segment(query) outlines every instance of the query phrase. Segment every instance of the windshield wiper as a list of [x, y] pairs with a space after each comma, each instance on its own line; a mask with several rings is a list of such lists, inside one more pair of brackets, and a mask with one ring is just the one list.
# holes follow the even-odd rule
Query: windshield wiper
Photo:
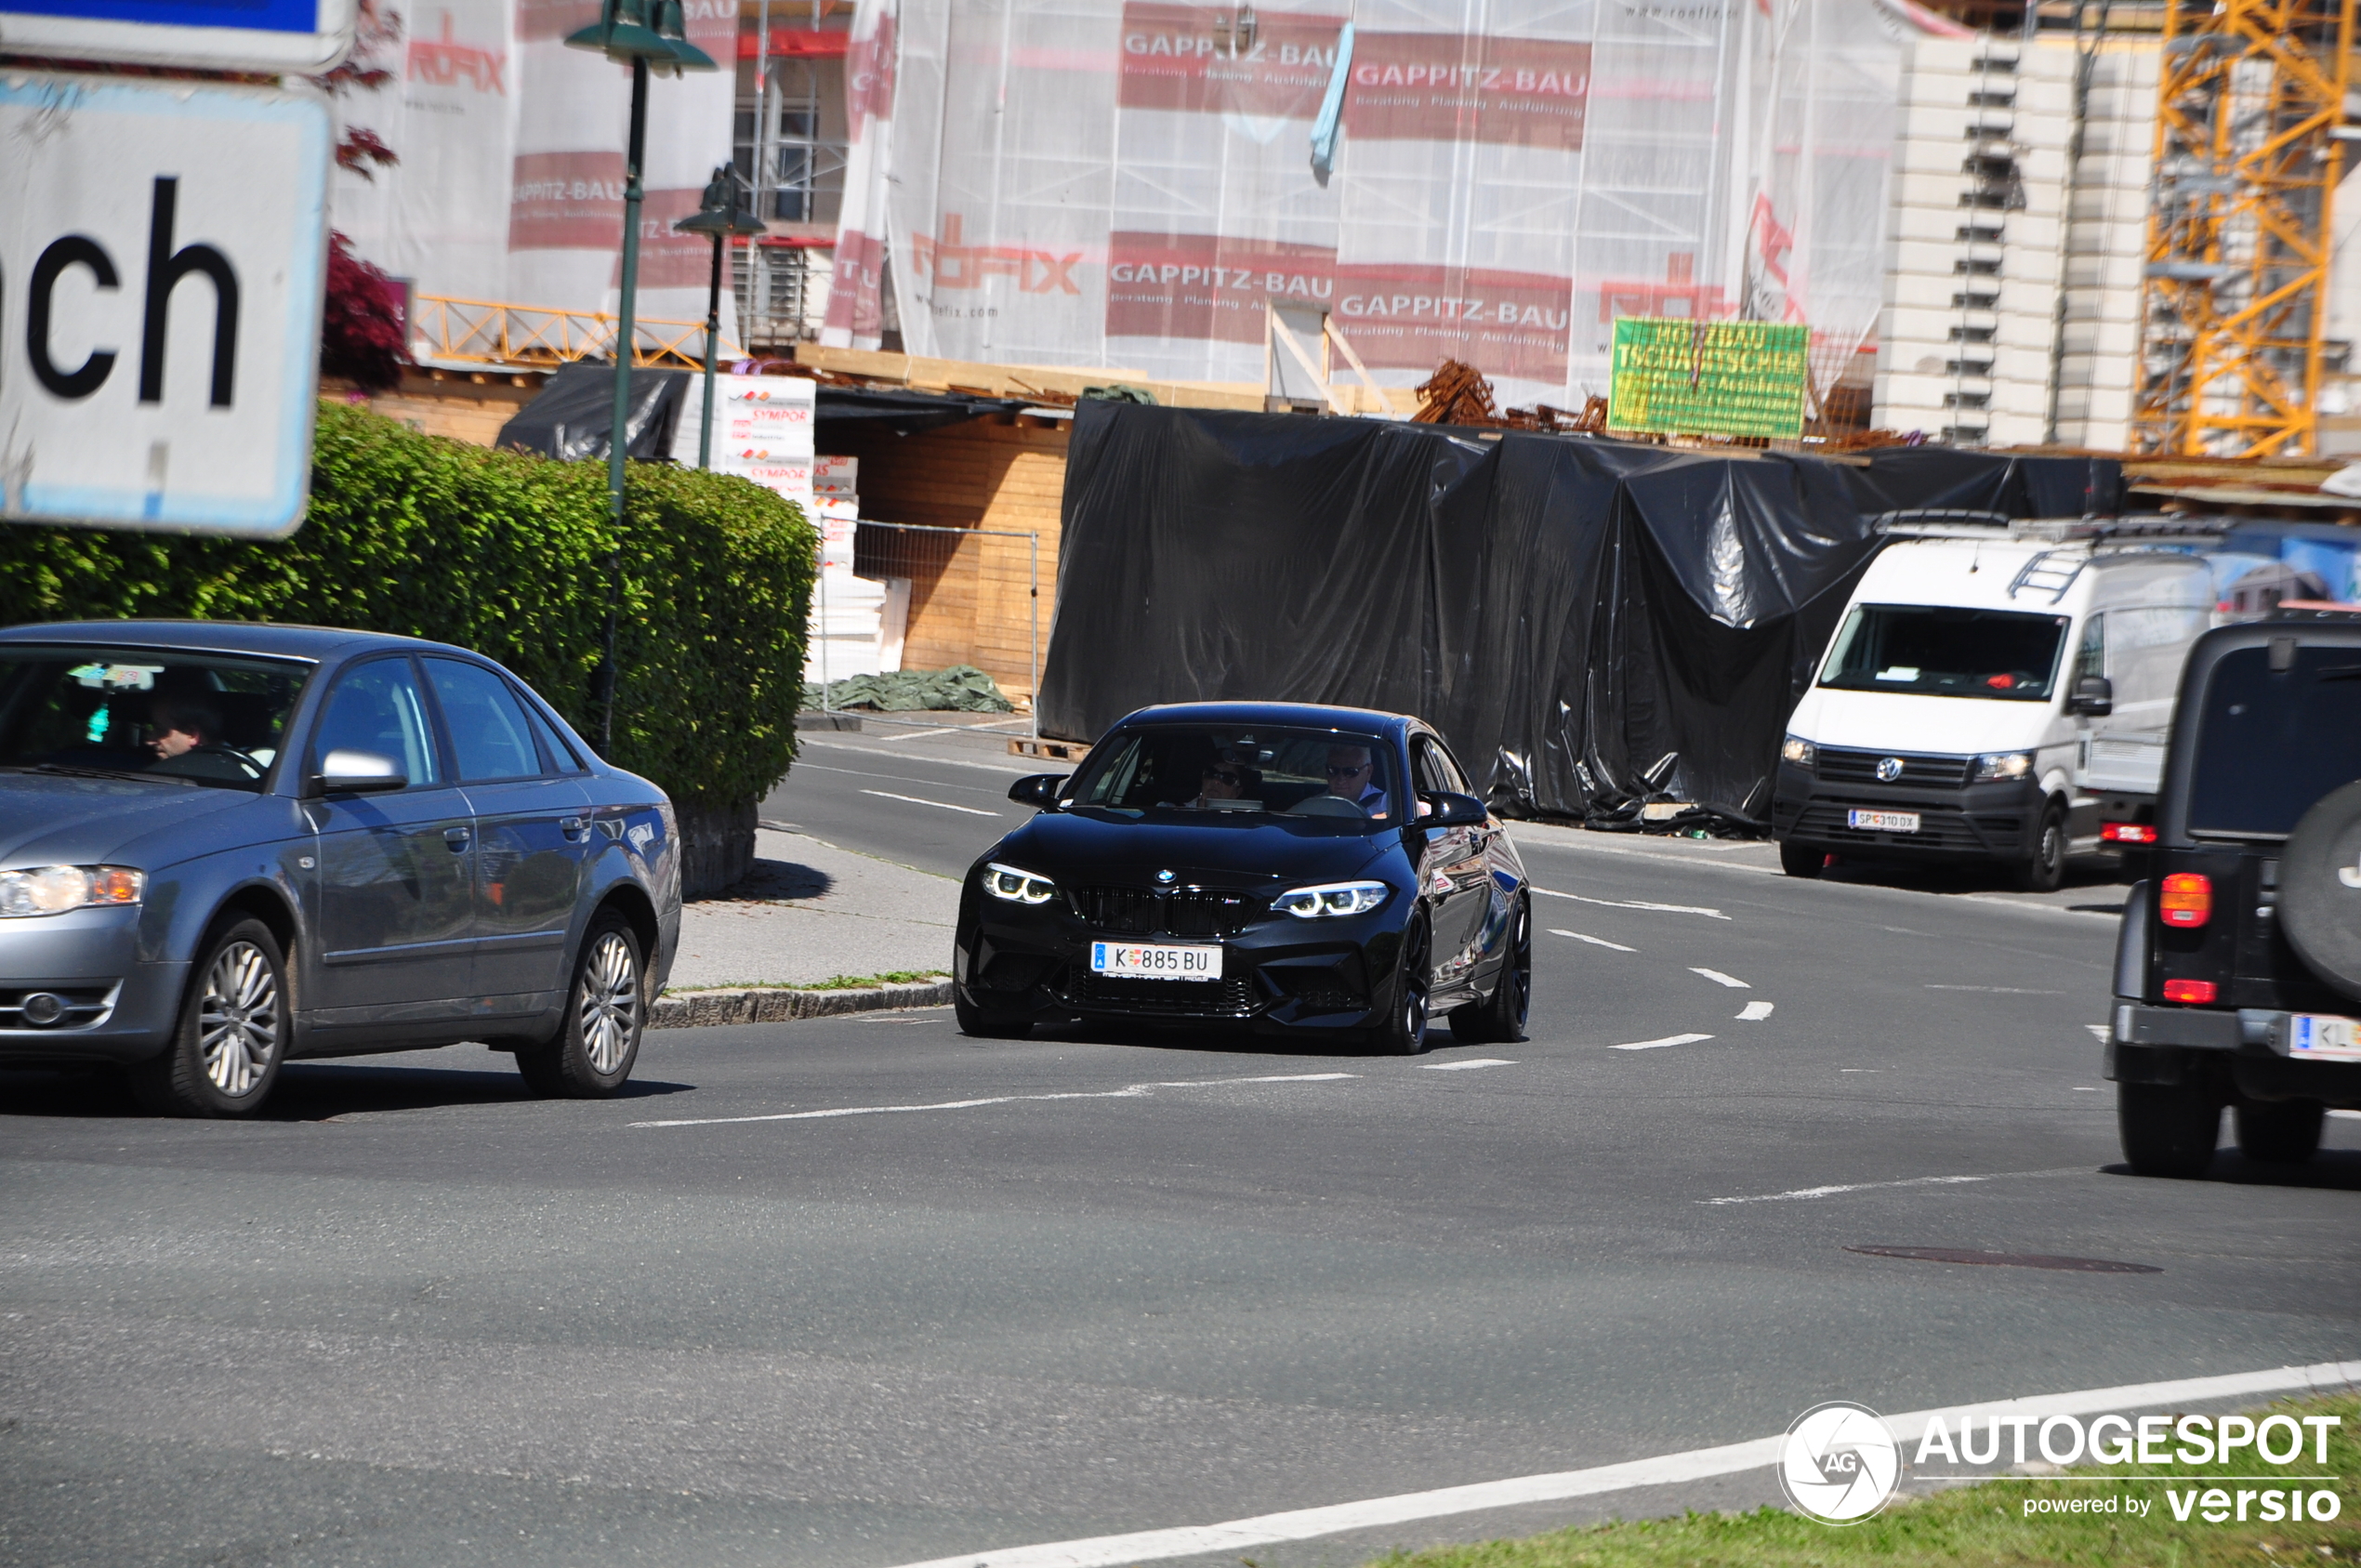
[[19, 771], [61, 776], [111, 780], [125, 779], [193, 784], [199, 781], [179, 775], [82, 767], [48, 762], [28, 765], [12, 765]]

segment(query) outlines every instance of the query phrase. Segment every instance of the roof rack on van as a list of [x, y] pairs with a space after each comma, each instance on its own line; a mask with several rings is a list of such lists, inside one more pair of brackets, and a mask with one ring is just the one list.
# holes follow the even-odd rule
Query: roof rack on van
[[1879, 514], [1869, 520], [1873, 534], [1909, 537], [1988, 538], [2006, 535], [2015, 520], [2004, 513], [1963, 508], [1905, 508]]
[[2092, 536], [2102, 542], [2149, 540], [2219, 540], [2237, 525], [2237, 520], [2220, 517], [2199, 517], [2160, 513], [2130, 516], [2103, 520], [2093, 528]]
[[2339, 601], [2287, 600], [2271, 608], [2262, 618], [2274, 622], [2297, 621], [2348, 623], [2361, 621], [2361, 603]]

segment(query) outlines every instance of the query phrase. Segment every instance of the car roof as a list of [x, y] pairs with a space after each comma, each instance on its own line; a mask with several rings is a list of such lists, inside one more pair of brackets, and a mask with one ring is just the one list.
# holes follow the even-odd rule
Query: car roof
[[15, 643], [99, 643], [146, 647], [161, 650], [288, 657], [317, 661], [380, 648], [466, 653], [464, 649], [395, 635], [313, 626], [184, 620], [107, 620], [22, 625], [0, 630], [0, 646]]
[[1266, 725], [1339, 730], [1394, 736], [1412, 727], [1423, 727], [1420, 721], [1409, 716], [1348, 706], [1270, 702], [1199, 702], [1150, 705], [1127, 716], [1121, 724], [1181, 722], [1230, 725]]

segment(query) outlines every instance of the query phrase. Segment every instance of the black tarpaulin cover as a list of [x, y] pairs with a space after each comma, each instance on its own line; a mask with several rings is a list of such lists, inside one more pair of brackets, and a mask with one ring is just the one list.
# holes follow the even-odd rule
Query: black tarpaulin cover
[[853, 387], [824, 384], [816, 389], [815, 425], [824, 431], [832, 428], [840, 431], [851, 427], [891, 428], [902, 435], [977, 417], [1015, 412], [1030, 405], [1023, 401], [890, 387]]
[[1092, 739], [1131, 709], [1155, 702], [1256, 698], [1345, 704], [1419, 715], [1437, 726], [1498, 807], [1580, 817], [1649, 792], [1642, 771], [1678, 753], [1669, 793], [1747, 819], [1766, 816], [1767, 781], [1785, 722], [1860, 573], [1879, 546], [1873, 517], [1906, 508], [1954, 508], [2030, 517], [2113, 511], [2120, 470], [2104, 460], [2011, 456], [1934, 448], [1891, 449], [1851, 462], [1779, 455], [1728, 456], [1570, 437], [1086, 402], [1077, 406], [1064, 490], [1057, 608], [1039, 703], [1045, 732]]
[[[560, 367], [536, 397], [503, 426], [496, 445], [570, 461], [607, 458], [612, 427], [614, 369], [611, 364], [578, 362]], [[630, 373], [627, 456], [641, 461], [670, 457], [674, 429], [691, 376], [687, 371], [635, 368]]]

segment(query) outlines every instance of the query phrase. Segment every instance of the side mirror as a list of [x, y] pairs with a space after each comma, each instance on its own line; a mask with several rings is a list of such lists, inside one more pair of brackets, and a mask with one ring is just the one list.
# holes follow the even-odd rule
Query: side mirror
[[339, 748], [327, 753], [312, 781], [322, 793], [361, 793], [402, 789], [409, 782], [395, 760], [381, 754], [363, 750]]
[[2095, 717], [2104, 717], [2112, 712], [2112, 684], [2106, 677], [2086, 676], [2077, 681], [2068, 704], [2069, 712]]
[[1444, 827], [1484, 824], [1489, 817], [1484, 802], [1471, 794], [1438, 792], [1424, 797], [1434, 808], [1432, 814], [1421, 819], [1421, 825]]
[[1047, 773], [1022, 777], [1010, 786], [1008, 797], [1011, 801], [1047, 810], [1058, 804], [1060, 788], [1070, 775]]

